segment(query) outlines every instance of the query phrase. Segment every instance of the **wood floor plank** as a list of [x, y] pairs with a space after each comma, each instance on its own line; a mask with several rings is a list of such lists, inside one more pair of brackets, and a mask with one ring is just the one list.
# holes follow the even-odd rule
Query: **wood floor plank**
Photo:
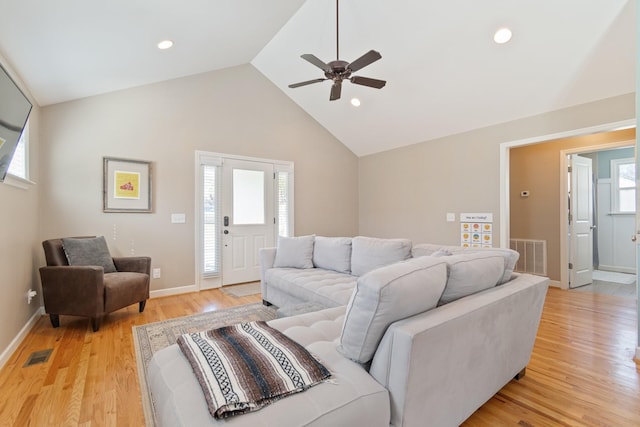
[[[88, 319], [61, 315], [61, 328], [52, 328], [46, 315], [39, 320], [0, 372], [0, 426], [143, 426], [144, 422], [131, 328], [138, 325], [260, 301], [260, 296], [233, 297], [219, 290], [152, 299], [148, 302], [144, 313], [138, 313], [137, 304], [112, 313], [103, 320], [100, 330], [94, 334]], [[466, 421], [463, 426], [600, 426], [623, 427], [640, 425], [640, 369], [633, 360], [636, 344], [636, 308], [634, 299], [559, 290], [551, 288], [547, 296], [538, 334], [526, 376], [520, 380], [510, 382]], [[25, 368], [21, 367], [32, 352], [53, 347], [53, 353], [47, 363]]]

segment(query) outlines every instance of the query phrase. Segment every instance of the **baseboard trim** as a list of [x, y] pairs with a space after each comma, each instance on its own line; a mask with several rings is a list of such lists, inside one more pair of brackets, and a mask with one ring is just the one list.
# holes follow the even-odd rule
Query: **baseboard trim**
[[199, 290], [195, 284], [181, 287], [177, 287], [165, 289], [150, 291], [150, 298], [154, 298], [163, 297], [182, 294], [187, 293], [196, 292]]
[[549, 281], [549, 286], [560, 288], [562, 288], [561, 283], [560, 281], [552, 280]]
[[616, 266], [604, 265], [599, 265], [597, 269], [603, 271], [616, 272], [630, 274], [636, 274], [636, 272], [635, 268], [631, 267]]
[[35, 325], [41, 316], [45, 314], [43, 306], [38, 309], [34, 313], [24, 326], [14, 338], [6, 349], [0, 355], [0, 369], [2, 369], [19, 346], [26, 337], [30, 331]]

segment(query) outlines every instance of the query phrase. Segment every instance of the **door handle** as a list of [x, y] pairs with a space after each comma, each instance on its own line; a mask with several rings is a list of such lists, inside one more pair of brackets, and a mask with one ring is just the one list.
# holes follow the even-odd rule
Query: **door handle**
[[223, 225], [226, 226], [224, 227], [229, 226], [229, 218], [228, 216], [224, 216], [223, 221]]
[[631, 240], [632, 242], [636, 242], [637, 238], [637, 237], [636, 235], [632, 235]]
[[597, 226], [596, 225], [592, 225], [591, 227], [590, 225], [590, 229], [593, 230], [597, 228]]
[[222, 232], [226, 235], [227, 234], [229, 234], [229, 230], [226, 230], [226, 229]]

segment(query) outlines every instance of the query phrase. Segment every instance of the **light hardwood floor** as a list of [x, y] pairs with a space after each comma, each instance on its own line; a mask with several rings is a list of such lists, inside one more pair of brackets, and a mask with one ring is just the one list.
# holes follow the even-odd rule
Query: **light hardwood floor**
[[[98, 333], [92, 333], [88, 320], [61, 315], [61, 327], [53, 330], [46, 316], [42, 317], [0, 373], [0, 426], [144, 426], [131, 331], [131, 326], [258, 301], [260, 295], [238, 298], [229, 296], [218, 290], [149, 300], [145, 313], [137, 314], [137, 304], [106, 316]], [[616, 427], [640, 425], [640, 369], [633, 360], [636, 344], [636, 308], [634, 299], [584, 293], [572, 293], [552, 288], [548, 293], [536, 343], [526, 376], [519, 381], [512, 381], [465, 422], [464, 426], [607, 426]], [[53, 347], [53, 353], [47, 363], [23, 368], [24, 363], [32, 352]]]

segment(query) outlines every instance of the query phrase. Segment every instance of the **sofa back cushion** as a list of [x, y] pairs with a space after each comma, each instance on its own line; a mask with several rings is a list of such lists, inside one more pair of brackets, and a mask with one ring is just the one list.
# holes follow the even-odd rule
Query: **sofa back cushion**
[[478, 253], [464, 253], [456, 255], [437, 257], [420, 257], [423, 258], [433, 258], [446, 261], [448, 268], [448, 275], [446, 285], [443, 293], [438, 304], [441, 305], [481, 291], [493, 287], [497, 285], [503, 276], [504, 270], [504, 259], [500, 254], [476, 252]]
[[411, 257], [411, 241], [407, 239], [392, 239], [376, 238], [357, 236], [352, 239], [351, 269], [351, 273], [357, 276], [361, 276], [377, 268], [401, 261], [405, 260]]
[[351, 263], [352, 239], [348, 237], [330, 237], [316, 236], [314, 242], [313, 259], [313, 263], [315, 267], [321, 268], [347, 274], [351, 274]]
[[403, 319], [436, 307], [445, 286], [447, 275], [447, 265], [443, 258], [421, 257], [400, 262], [374, 270], [358, 278], [355, 290], [347, 307], [338, 351], [346, 357], [360, 363], [367, 363], [372, 359], [378, 345], [389, 325], [398, 320]]
[[519, 252], [505, 248], [466, 248], [459, 246], [450, 246], [435, 244], [424, 243], [414, 245], [412, 249], [412, 257], [427, 256], [441, 256], [447, 253], [453, 255], [465, 253], [465, 254], [478, 253], [492, 253], [502, 256], [504, 260], [504, 272], [498, 284], [504, 283], [510, 280], [513, 274], [517, 262], [519, 258]]
[[276, 253], [273, 266], [275, 268], [296, 268], [305, 269], [314, 267], [313, 262], [314, 235], [307, 235], [309, 236], [289, 237], [279, 236], [278, 240]]

